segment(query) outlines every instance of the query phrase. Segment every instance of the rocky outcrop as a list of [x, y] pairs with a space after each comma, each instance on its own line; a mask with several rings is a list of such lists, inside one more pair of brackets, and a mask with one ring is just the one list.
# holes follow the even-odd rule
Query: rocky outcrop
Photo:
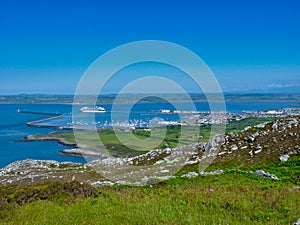
[[54, 137], [47, 136], [45, 137], [38, 137], [33, 135], [29, 135], [27, 136], [22, 139], [16, 142], [22, 142], [39, 141], [53, 141], [57, 142], [62, 145], [67, 146], [73, 147], [77, 147], [77, 143], [76, 145], [75, 143], [66, 141], [64, 138]]
[[300, 154], [300, 148], [298, 148], [292, 151], [286, 152], [285, 152], [279, 156], [279, 160], [282, 161], [288, 161], [290, 157], [290, 155], [295, 155]]
[[285, 117], [281, 117], [272, 122], [268, 123], [263, 126], [256, 126], [248, 129], [240, 133], [229, 133], [224, 136], [225, 142], [220, 148], [219, 156], [217, 160], [225, 160], [239, 156], [242, 156], [247, 162], [247, 164], [253, 164], [258, 162], [262, 162], [266, 160], [278, 160], [284, 161], [288, 160], [290, 155], [295, 154], [300, 154], [300, 116], [289, 116]]
[[276, 175], [272, 174], [269, 173], [262, 170], [256, 170], [255, 172], [251, 171], [250, 170], [249, 174], [253, 174], [261, 177], [262, 178], [268, 178], [277, 180], [278, 178]]
[[223, 170], [219, 170], [218, 168], [218, 170], [206, 172], [202, 171], [199, 173], [201, 176], [205, 176], [218, 175], [222, 174], [224, 171]]
[[189, 173], [181, 175], [182, 178], [193, 178], [198, 176], [199, 174], [196, 172], [189, 172]]
[[279, 156], [279, 160], [284, 162], [287, 161], [288, 161], [289, 157], [289, 155], [287, 154], [283, 154]]
[[97, 180], [101, 179], [101, 176], [97, 174], [96, 175], [92, 174], [93, 171], [84, 164], [68, 162], [59, 162], [51, 160], [41, 160], [25, 159], [27, 160], [17, 161], [12, 163], [5, 167], [0, 170], [0, 183], [5, 185], [6, 184], [29, 184], [47, 181], [48, 180], [65, 181], [69, 181], [73, 180], [82, 181]]

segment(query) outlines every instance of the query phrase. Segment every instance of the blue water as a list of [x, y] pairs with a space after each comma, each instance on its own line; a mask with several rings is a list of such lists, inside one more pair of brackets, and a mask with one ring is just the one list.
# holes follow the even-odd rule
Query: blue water
[[[53, 125], [64, 126], [72, 122], [71, 114], [72, 110], [72, 105], [54, 104], [0, 104], [0, 168], [5, 166], [14, 161], [21, 160], [29, 158], [34, 159], [48, 159], [60, 161], [85, 162], [84, 158], [80, 157], [64, 155], [59, 154], [60, 151], [69, 147], [59, 145], [55, 142], [13, 142], [19, 140], [28, 135], [40, 133], [47, 133], [60, 130], [44, 128], [37, 128], [26, 126], [26, 122], [41, 119], [49, 116], [34, 114], [28, 114], [18, 113], [17, 110], [20, 109], [26, 111], [40, 112], [59, 113], [64, 114], [64, 117], [51, 121], [43, 122], [47, 125]], [[130, 116], [127, 122], [148, 122], [155, 117], [159, 117], [164, 120], [171, 121], [178, 120], [180, 116], [167, 114], [165, 115], [159, 114], [158, 111], [162, 109], [175, 109], [169, 103], [141, 103], [135, 105], [131, 110]], [[298, 102], [231, 102], [226, 104], [227, 112], [240, 113], [244, 110], [249, 111], [277, 109], [287, 107], [291, 107], [291, 104], [300, 103]], [[102, 114], [96, 114], [95, 121], [102, 125], [107, 124], [111, 122], [111, 115], [110, 111], [112, 107], [111, 105], [103, 105], [107, 110], [107, 112]], [[209, 105], [203, 101], [195, 104], [198, 111], [209, 111]], [[118, 119], [123, 122], [126, 114], [121, 110], [126, 110], [126, 105], [119, 105], [120, 110]], [[183, 110], [186, 103], [180, 103]]]
[[29, 127], [25, 125], [26, 122], [47, 117], [42, 115], [17, 113], [17, 109], [21, 109], [40, 112], [53, 112], [62, 113], [66, 111], [70, 111], [71, 107], [68, 105], [26, 105], [4, 104], [0, 104], [0, 168], [16, 160], [21, 160], [29, 158], [34, 159], [48, 159], [62, 161], [85, 162], [84, 158], [65, 155], [60, 155], [58, 151], [69, 148], [68, 147], [60, 145], [54, 142], [12, 142], [18, 140], [19, 140], [28, 135], [40, 133], [48, 133], [56, 130], [51, 129]]

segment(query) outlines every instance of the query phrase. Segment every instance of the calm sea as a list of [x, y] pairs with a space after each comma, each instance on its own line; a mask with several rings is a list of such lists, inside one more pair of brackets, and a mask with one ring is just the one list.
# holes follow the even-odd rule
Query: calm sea
[[[41, 119], [49, 116], [34, 114], [25, 114], [16, 112], [19, 109], [24, 111], [37, 112], [62, 113], [65, 116], [56, 120], [46, 122], [45, 124], [62, 126], [72, 123], [71, 119], [72, 105], [54, 104], [0, 104], [0, 168], [5, 166], [14, 161], [21, 160], [29, 158], [34, 159], [48, 159], [60, 161], [85, 162], [84, 158], [80, 157], [64, 155], [59, 154], [60, 151], [69, 147], [59, 145], [55, 142], [13, 142], [19, 140], [28, 135], [42, 133], [47, 133], [55, 131], [62, 131], [53, 129], [28, 127], [25, 122]], [[135, 105], [130, 112], [130, 115], [128, 121], [124, 121], [124, 118], [114, 122], [135, 122], [146, 123], [155, 117], [159, 117], [164, 120], [171, 121], [179, 119], [178, 115], [166, 115], [158, 114], [158, 111], [162, 109], [174, 109], [170, 104], [164, 103], [141, 103]], [[249, 111], [276, 109], [289, 107], [297, 102], [231, 102], [226, 104], [227, 112], [239, 113], [244, 110]], [[95, 121], [102, 126], [109, 124], [112, 120], [110, 111], [112, 107], [111, 105], [102, 105], [107, 109], [106, 113], [96, 115]], [[209, 111], [209, 104], [202, 102], [196, 103], [197, 110], [202, 111]], [[122, 113], [122, 109], [126, 110], [126, 105], [120, 105], [120, 118], [127, 114]], [[184, 103], [180, 103], [184, 108]]]

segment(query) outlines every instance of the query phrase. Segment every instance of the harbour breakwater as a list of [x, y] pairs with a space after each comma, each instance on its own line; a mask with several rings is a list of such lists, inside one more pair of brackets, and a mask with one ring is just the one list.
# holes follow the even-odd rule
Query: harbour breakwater
[[83, 127], [67, 126], [63, 126], [44, 124], [39, 124], [41, 123], [52, 120], [56, 119], [61, 118], [65, 115], [63, 114], [56, 113], [40, 112], [33, 112], [27, 111], [17, 110], [18, 113], [32, 114], [47, 115], [52, 116], [47, 118], [31, 121], [26, 123], [27, 126], [39, 128], [48, 128], [52, 129], [69, 130], [82, 130], [93, 131], [96, 129], [92, 128]]
[[34, 112], [24, 111], [18, 110], [19, 113], [35, 114], [44, 115], [48, 115], [52, 117], [47, 117], [47, 118], [31, 121], [26, 123], [27, 126], [35, 127], [40, 128], [51, 128], [56, 129], [73, 130], [74, 128], [75, 127], [59, 126], [53, 125], [49, 125], [37, 124], [43, 122], [52, 120], [60, 118], [64, 116], [64, 114], [51, 113], [43, 112]]

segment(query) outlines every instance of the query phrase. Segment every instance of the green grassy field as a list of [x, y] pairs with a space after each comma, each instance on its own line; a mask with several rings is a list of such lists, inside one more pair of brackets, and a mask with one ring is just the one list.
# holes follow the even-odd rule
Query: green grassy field
[[251, 127], [257, 125], [261, 123], [265, 123], [273, 121], [276, 118], [272, 117], [248, 117], [250, 118], [246, 118], [239, 121], [232, 121], [228, 124], [226, 126], [226, 132], [239, 132], [247, 127]]
[[[99, 137], [102, 143], [108, 151], [110, 151], [112, 155], [120, 157], [126, 157], [131, 155], [145, 153], [152, 149], [160, 149], [168, 147], [174, 148], [180, 145], [187, 145], [196, 142], [204, 142], [208, 141], [212, 133], [210, 125], [203, 125], [200, 127], [191, 127], [187, 126], [182, 128], [181, 126], [175, 126], [159, 127], [152, 131], [146, 131], [142, 129], [136, 129], [130, 132], [132, 133], [122, 131], [118, 132], [119, 137], [122, 140], [126, 140], [130, 143], [135, 143], [131, 139], [131, 133], [138, 139], [146, 141], [144, 149], [140, 149], [136, 152], [137, 147], [133, 145], [129, 147], [125, 145], [117, 138], [114, 130], [110, 129], [99, 129], [98, 134], [87, 132], [76, 132], [76, 140], [82, 145], [88, 146], [88, 148], [95, 149], [101, 147], [101, 143], [99, 143]], [[239, 121], [231, 121], [226, 127], [226, 132], [238, 132], [249, 126], [253, 126], [261, 123], [273, 121], [275, 119], [271, 117], [257, 117], [259, 118], [250, 117]], [[59, 138], [69, 143], [76, 143], [76, 141], [73, 132], [63, 132], [59, 133], [52, 133], [44, 135], [34, 135], [33, 138], [37, 140], [39, 139], [48, 137], [53, 138]], [[151, 137], [148, 144], [146, 139], [151, 135], [151, 132], [156, 132]], [[158, 145], [154, 145], [151, 143], [157, 141]], [[146, 148], [151, 145], [151, 148]]]
[[[29, 190], [39, 189], [47, 193], [47, 197], [39, 198], [44, 194], [36, 195], [29, 195], [32, 199], [27, 204], [20, 194], [20, 187], [1, 187], [1, 196], [10, 196], [10, 202], [2, 206], [0, 216], [2, 224], [273, 224], [291, 224], [296, 221], [299, 216], [299, 209], [300, 201], [299, 188], [295, 188], [295, 181], [287, 175], [278, 180], [263, 179], [239, 170], [229, 170], [223, 174], [217, 176], [197, 177], [192, 179], [180, 178], [173, 179], [151, 186], [139, 187], [121, 186], [97, 188], [96, 194], [90, 191], [91, 187], [82, 188], [79, 184], [65, 187], [61, 185], [48, 183], [41, 185], [23, 187], [24, 193], [37, 193]], [[267, 167], [284, 167], [294, 171], [296, 165], [299, 173], [300, 156], [294, 158], [283, 166], [281, 162], [263, 165]], [[91, 197], [84, 198], [84, 193], [93, 193]], [[285, 169], [277, 170], [278, 177]], [[184, 169], [189, 171], [193, 167]]]

